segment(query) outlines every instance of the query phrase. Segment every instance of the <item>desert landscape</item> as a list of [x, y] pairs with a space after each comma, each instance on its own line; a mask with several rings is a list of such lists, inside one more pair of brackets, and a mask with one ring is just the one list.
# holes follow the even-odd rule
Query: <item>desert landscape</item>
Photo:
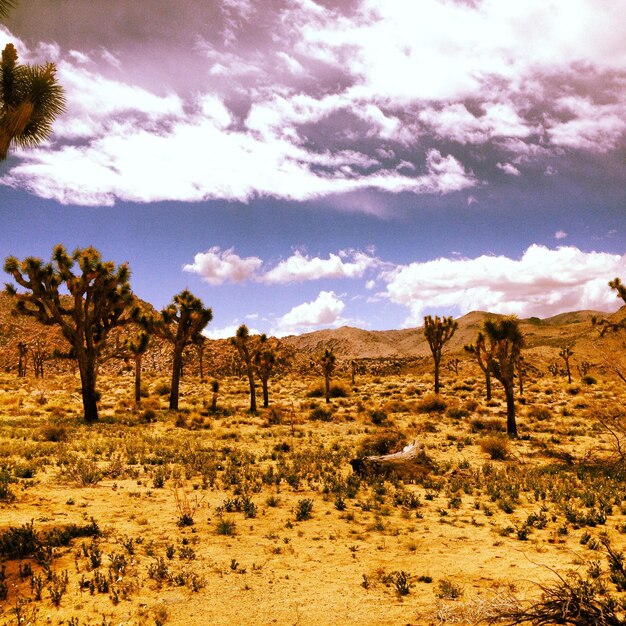
[[176, 0], [0, 0], [0, 467], [0, 626], [437, 626], [441, 625], [626, 626], [626, 284], [626, 2], [622, 0]]
[[[99, 421], [85, 423], [78, 375], [73, 360], [55, 358], [52, 348], [59, 336], [32, 318], [14, 314], [10, 295], [1, 295], [0, 447], [2, 451], [0, 552], [2, 557], [1, 616], [2, 624], [455, 624], [512, 623], [551, 592], [586, 584], [588, 605], [608, 607], [622, 620], [624, 583], [621, 554], [626, 542], [626, 496], [624, 490], [624, 383], [618, 376], [624, 346], [618, 332], [600, 336], [596, 312], [580, 312], [519, 322], [525, 339], [522, 395], [517, 393], [518, 438], [506, 436], [506, 406], [501, 386], [494, 379], [491, 400], [485, 400], [485, 379], [473, 355], [463, 349], [492, 315], [476, 312], [462, 317], [442, 359], [440, 395], [433, 394], [433, 364], [422, 328], [374, 333], [348, 327], [276, 340], [275, 350], [285, 358], [269, 380], [269, 407], [249, 412], [249, 385], [232, 341], [204, 341], [202, 365], [198, 346], [186, 348], [178, 411], [168, 410], [171, 364], [165, 342], [155, 342], [145, 353], [139, 405], [133, 400], [134, 368], [129, 358], [106, 361], [99, 376]], [[349, 461], [399, 452], [414, 443], [418, 453], [390, 471], [356, 472]], [[324, 349], [336, 355], [329, 403], [324, 402], [324, 378], [316, 363]], [[566, 623], [622, 623], [600, 613]], [[45, 353], [43, 371], [35, 375], [34, 349]], [[626, 311], [620, 310], [606, 321], [618, 325]], [[567, 346], [570, 382], [562, 354]]]

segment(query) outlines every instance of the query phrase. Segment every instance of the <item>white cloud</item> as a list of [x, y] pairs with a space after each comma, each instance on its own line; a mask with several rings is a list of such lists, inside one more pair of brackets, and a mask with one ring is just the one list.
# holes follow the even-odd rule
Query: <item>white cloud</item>
[[495, 166], [506, 174], [514, 176], [520, 176], [521, 174], [520, 170], [510, 163], [497, 163]]
[[574, 247], [560, 247], [554, 250], [538, 245], [531, 245], [519, 260], [500, 256], [482, 256], [472, 259], [449, 259], [445, 258], [402, 266], [382, 276], [387, 282], [387, 290], [382, 294], [395, 303], [406, 306], [411, 311], [405, 323], [408, 327], [420, 325], [426, 309], [453, 309], [460, 315], [475, 310], [486, 310], [496, 313], [546, 317], [567, 311], [586, 309], [611, 310], [616, 308], [615, 294], [608, 288], [607, 282], [616, 276], [626, 274], [626, 256], [597, 252], [584, 252]]
[[340, 316], [345, 307], [344, 303], [333, 291], [321, 291], [315, 300], [298, 305], [294, 307], [277, 321], [276, 326], [271, 332], [277, 337], [315, 330], [321, 327], [335, 326], [342, 322]]
[[207, 252], [197, 253], [194, 257], [194, 262], [183, 266], [184, 271], [196, 273], [200, 275], [204, 281], [215, 286], [228, 282], [237, 283], [243, 282], [252, 278], [262, 265], [262, 260], [257, 257], [250, 257], [242, 258], [235, 254], [233, 248], [222, 251], [218, 246], [210, 248]]
[[[206, 337], [213, 340], [218, 339], [227, 339], [233, 337], [235, 337], [237, 330], [240, 326], [240, 324], [233, 324], [221, 328], [213, 329], [206, 329], [201, 333]], [[249, 327], [248, 327], [250, 335], [256, 335], [261, 334], [259, 330]]]
[[560, 240], [566, 238], [568, 235], [568, 233], [562, 230], [558, 230], [554, 235], [555, 239]]
[[279, 262], [276, 266], [267, 272], [260, 278], [261, 282], [272, 284], [281, 284], [323, 279], [356, 278], [362, 277], [367, 270], [381, 263], [376, 258], [362, 252], [352, 251], [344, 255], [331, 253], [327, 259], [307, 256], [297, 250], [292, 256]]

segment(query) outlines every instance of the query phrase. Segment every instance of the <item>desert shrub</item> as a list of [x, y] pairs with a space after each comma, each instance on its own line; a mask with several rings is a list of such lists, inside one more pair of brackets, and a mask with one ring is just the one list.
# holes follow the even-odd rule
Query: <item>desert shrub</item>
[[314, 407], [309, 414], [309, 419], [315, 421], [329, 422], [333, 420], [333, 415], [331, 411], [326, 409], [322, 407]]
[[278, 425], [282, 423], [283, 419], [283, 413], [284, 409], [280, 406], [272, 406], [266, 411], [265, 416], [267, 420], [267, 425]]
[[499, 419], [489, 418], [482, 418], [476, 417], [471, 420], [470, 423], [471, 432], [475, 433], [492, 432], [504, 432], [506, 428], [504, 421]]
[[12, 501], [15, 497], [10, 485], [15, 482], [15, 477], [11, 473], [6, 467], [0, 467], [0, 501], [8, 502]]
[[146, 408], [139, 416], [139, 421], [142, 423], [151, 423], [157, 421], [157, 416], [155, 411], [150, 408]]
[[391, 400], [385, 403], [383, 409], [388, 413], [405, 413], [409, 411], [409, 408], [406, 403], [398, 400]]
[[480, 441], [480, 446], [482, 451], [490, 456], [491, 460], [505, 460], [510, 455], [510, 446], [508, 438], [501, 436], [489, 436]]
[[39, 430], [39, 439], [44, 441], [55, 442], [61, 442], [66, 440], [68, 436], [67, 429], [65, 425], [57, 423], [48, 423], [41, 426]]
[[447, 404], [439, 394], [429, 393], [420, 399], [417, 406], [418, 413], [442, 413], [446, 410]]
[[527, 410], [527, 416], [532, 419], [539, 421], [543, 421], [552, 419], [553, 417], [552, 411], [548, 407], [541, 405], [534, 405]]
[[312, 499], [302, 499], [298, 501], [295, 513], [296, 519], [298, 521], [302, 521], [310, 519], [312, 517], [313, 501]]
[[587, 375], [586, 374], [581, 380], [583, 384], [591, 386], [592, 385], [596, 385], [597, 381], [593, 376]]
[[236, 526], [234, 521], [229, 519], [220, 517], [217, 523], [216, 528], [216, 534], [221, 535], [227, 536], [231, 536], [235, 535]]
[[479, 405], [479, 403], [477, 400], [471, 398], [465, 401], [464, 408], [469, 412], [475, 412]]
[[64, 479], [75, 482], [82, 486], [93, 486], [100, 482], [104, 477], [104, 473], [94, 461], [79, 456], [72, 453], [58, 462], [62, 468], [61, 475]]
[[154, 392], [156, 395], [163, 396], [169, 395], [171, 392], [171, 385], [167, 382], [158, 382], [154, 388]]
[[407, 443], [407, 438], [405, 434], [399, 431], [391, 430], [387, 430], [378, 434], [365, 438], [359, 449], [357, 456], [361, 457], [365, 456], [382, 455], [393, 453], [401, 450]]
[[453, 582], [449, 579], [446, 578], [439, 581], [438, 586], [437, 596], [442, 599], [457, 599], [463, 595], [463, 589], [457, 584]]
[[571, 395], [577, 395], [580, 391], [580, 387], [576, 385], [569, 385], [567, 389], [567, 393]]
[[371, 422], [375, 425], [380, 425], [384, 423], [388, 418], [387, 412], [382, 409], [371, 410], [369, 415]]
[[447, 416], [453, 419], [461, 419], [469, 417], [469, 413], [466, 409], [459, 407], [450, 407], [446, 412]]
[[[344, 398], [348, 397], [350, 393], [348, 388], [341, 384], [337, 383], [333, 383], [330, 387], [330, 398]], [[323, 384], [318, 384], [309, 389], [310, 390], [306, 393], [306, 397], [311, 398], [325, 398], [325, 388]]]
[[598, 562], [590, 562], [584, 575], [580, 573], [571, 573], [565, 577], [557, 574], [558, 578], [553, 584], [539, 585], [542, 593], [540, 600], [531, 604], [526, 604], [514, 598], [495, 611], [489, 623], [528, 624], [567, 624], [571, 626], [624, 626], [624, 600], [619, 594], [625, 590], [621, 582], [626, 574], [621, 553], [616, 553], [607, 541], [603, 541], [608, 554], [609, 572], [604, 571]]

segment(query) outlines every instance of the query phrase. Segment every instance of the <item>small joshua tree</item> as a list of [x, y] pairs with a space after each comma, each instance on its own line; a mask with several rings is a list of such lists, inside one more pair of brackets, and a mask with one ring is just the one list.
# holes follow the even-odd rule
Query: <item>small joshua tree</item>
[[263, 401], [263, 407], [266, 409], [269, 405], [268, 382], [273, 372], [278, 360], [275, 350], [270, 346], [266, 334], [260, 336], [260, 345], [254, 355], [254, 362], [257, 373], [262, 383]]
[[183, 362], [183, 352], [186, 347], [197, 341], [197, 337], [212, 319], [212, 309], [204, 307], [203, 302], [188, 290], [184, 290], [173, 297], [173, 302], [161, 311], [159, 318], [148, 321], [148, 328], [157, 336], [171, 343], [173, 347], [172, 377], [169, 406], [170, 410], [178, 410], [179, 391], [181, 371]]
[[448, 341], [452, 338], [459, 324], [451, 317], [440, 318], [436, 315], [434, 319], [430, 316], [424, 317], [424, 334], [431, 350], [434, 362], [434, 390], [437, 395], [440, 389], [440, 385], [439, 374], [443, 348]]
[[565, 363], [565, 367], [569, 385], [572, 381], [571, 377], [570, 360], [574, 353], [569, 347], [563, 347], [559, 352], [559, 356], [563, 359]]
[[134, 361], [135, 371], [135, 377], [134, 392], [136, 405], [139, 406], [141, 402], [141, 379], [142, 359], [149, 345], [150, 336], [146, 330], [141, 330], [136, 337], [127, 341], [126, 346]]
[[249, 331], [246, 325], [242, 324], [237, 330], [235, 337], [231, 339], [232, 344], [236, 347], [246, 370], [249, 383], [250, 397], [250, 413], [257, 413], [253, 356], [249, 343], [250, 339]]
[[[131, 311], [135, 301], [129, 285], [130, 272], [126, 264], [117, 267], [111, 262], [102, 262], [100, 253], [92, 247], [76, 250], [70, 258], [61, 244], [54, 248], [52, 262], [45, 264], [36, 257], [28, 257], [21, 262], [14, 257], [7, 257], [4, 268], [25, 291], [20, 293], [13, 285], [7, 285], [7, 293], [16, 299], [16, 311], [22, 314], [34, 317], [44, 324], [59, 326], [63, 336], [70, 345], [70, 354], [77, 362], [81, 379], [84, 417], [87, 422], [98, 421], [96, 382], [98, 360], [106, 345], [108, 335], [111, 330], [131, 321]], [[63, 298], [59, 292], [62, 287], [70, 294]], [[73, 272], [76, 263], [80, 272]]]
[[498, 320], [486, 320], [483, 325], [486, 338], [489, 343], [490, 365], [491, 371], [495, 377], [504, 387], [507, 406], [507, 434], [511, 437], [517, 437], [517, 431], [515, 411], [515, 373], [524, 343], [524, 339], [520, 329], [518, 320], [514, 318], [506, 318]]
[[330, 403], [330, 391], [331, 379], [336, 366], [336, 357], [333, 352], [333, 350], [326, 348], [324, 354], [319, 357], [319, 364], [321, 367], [325, 382], [325, 397], [326, 403]]

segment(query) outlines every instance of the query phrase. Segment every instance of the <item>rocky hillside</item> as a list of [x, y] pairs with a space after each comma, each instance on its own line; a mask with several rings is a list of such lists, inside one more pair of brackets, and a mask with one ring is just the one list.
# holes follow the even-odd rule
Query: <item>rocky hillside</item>
[[[430, 352], [422, 328], [381, 331], [369, 331], [345, 326], [337, 329], [319, 331], [281, 339], [282, 351], [293, 369], [304, 372], [309, 370], [311, 359], [328, 348], [333, 348], [342, 369], [349, 369], [351, 360], [361, 361], [371, 371], [384, 373], [417, 366], [421, 369], [430, 365]], [[532, 318], [521, 320], [521, 328], [526, 340], [528, 361], [545, 372], [551, 363], [559, 362], [559, 350], [566, 346], [574, 350], [576, 362], [587, 361], [599, 366], [602, 358], [598, 350], [598, 329], [591, 323], [594, 317], [605, 317], [603, 313], [592, 311], [580, 311], [558, 315], [547, 319]], [[66, 351], [67, 346], [56, 327], [44, 327], [34, 319], [14, 314], [11, 299], [4, 294], [0, 294], [0, 368], [5, 371], [17, 370], [19, 342], [25, 342], [31, 351], [35, 344], [42, 344], [50, 357], [55, 350]], [[219, 376], [239, 371], [240, 366], [236, 352], [227, 340], [206, 340], [202, 354], [202, 367], [207, 376]], [[458, 329], [445, 350], [444, 361], [458, 358], [462, 361], [471, 361], [471, 357], [465, 353], [464, 346], [473, 342], [486, 317], [498, 318], [498, 315], [475, 311], [458, 318]], [[144, 359], [144, 369], [167, 373], [171, 366], [171, 347], [159, 340], [154, 339]], [[186, 353], [186, 371], [196, 374], [200, 371], [200, 350], [193, 345]], [[46, 364], [46, 370], [67, 370], [73, 366], [71, 362], [49, 358]], [[108, 369], [121, 369], [130, 366], [122, 358], [105, 364]], [[609, 317], [615, 321], [626, 317], [626, 306]], [[129, 329], [122, 332], [122, 338], [133, 331]], [[28, 368], [32, 367], [32, 354]]]

